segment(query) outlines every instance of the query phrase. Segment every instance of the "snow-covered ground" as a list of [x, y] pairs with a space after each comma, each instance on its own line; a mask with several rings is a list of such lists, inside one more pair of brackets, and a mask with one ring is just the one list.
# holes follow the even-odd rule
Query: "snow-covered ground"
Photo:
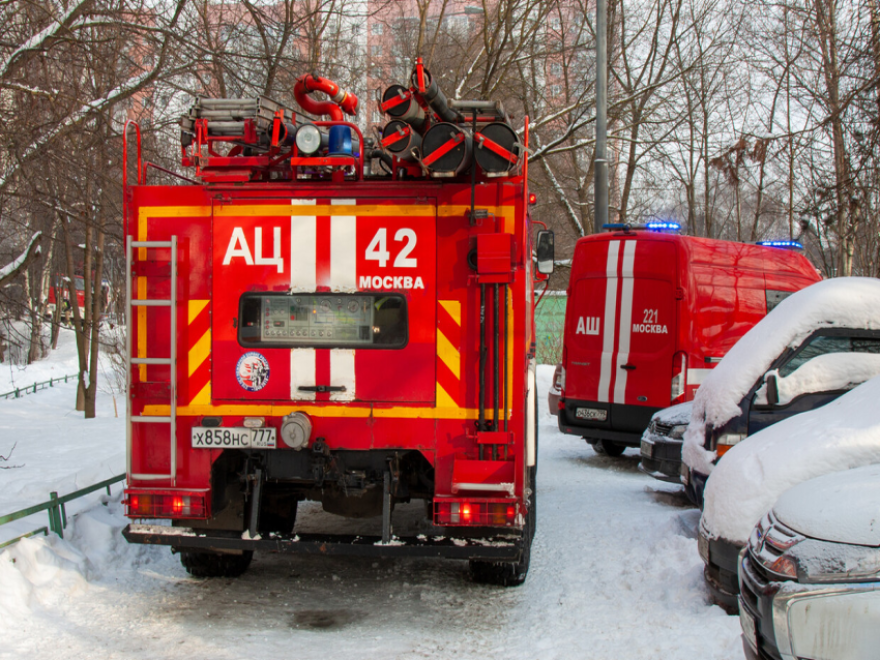
[[[0, 658], [126, 659], [282, 657], [425, 658], [569, 659], [742, 658], [739, 622], [708, 602], [694, 533], [700, 512], [688, 506], [679, 488], [654, 481], [637, 472], [638, 454], [629, 452], [617, 460], [597, 455], [582, 440], [558, 433], [556, 422], [541, 405], [537, 527], [529, 578], [522, 587], [507, 589], [469, 583], [464, 562], [257, 555], [247, 574], [236, 580], [191, 579], [166, 548], [127, 545], [118, 533], [125, 524], [118, 495], [93, 497], [90, 506], [71, 521], [64, 539], [28, 538], [0, 555]], [[72, 412], [72, 387], [67, 398], [56, 392], [43, 392], [12, 402], [0, 402], [0, 426], [18, 434], [21, 469], [0, 471], [0, 513], [40, 499], [50, 490], [65, 491], [84, 474], [99, 480], [122, 467], [122, 424], [114, 418], [109, 397], [99, 404], [104, 417], [88, 423]], [[553, 371], [551, 366], [539, 368], [540, 395], [543, 402]], [[313, 506], [302, 506], [300, 520], [307, 524], [326, 516]]]

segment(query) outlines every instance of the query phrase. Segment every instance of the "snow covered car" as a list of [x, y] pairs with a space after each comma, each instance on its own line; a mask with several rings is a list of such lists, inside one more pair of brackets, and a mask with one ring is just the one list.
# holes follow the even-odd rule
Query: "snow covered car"
[[652, 416], [650, 424], [642, 436], [640, 448], [641, 454], [641, 461], [638, 466], [639, 470], [657, 479], [671, 483], [680, 484], [681, 456], [683, 437], [691, 418], [692, 410], [692, 402], [685, 402], [659, 411]]
[[802, 658], [830, 660], [845, 660], [877, 657], [880, 646], [880, 592], [876, 587], [880, 572], [880, 527], [876, 525], [880, 501], [880, 466], [873, 465], [827, 475], [801, 484], [784, 493], [751, 534], [747, 550], [743, 552], [740, 570], [741, 595], [739, 601], [744, 650], [747, 660]]
[[819, 282], [788, 297], [740, 339], [717, 366], [709, 373], [695, 396], [692, 418], [684, 435], [682, 477], [689, 500], [701, 506], [705, 484], [716, 463], [728, 450], [751, 434], [793, 415], [821, 407], [848, 390], [880, 373], [878, 361], [868, 357], [880, 353], [880, 279], [849, 277]]
[[550, 414], [554, 416], [558, 414], [558, 406], [561, 395], [564, 371], [561, 363], [558, 363], [555, 369], [551, 386], [548, 392], [548, 405]]
[[[736, 607], [738, 555], [756, 524], [782, 493], [803, 482], [830, 473], [871, 464], [880, 464], [880, 408], [875, 404], [880, 398], [880, 377], [876, 377], [820, 409], [794, 416], [762, 431], [735, 446], [716, 467], [707, 483], [704, 506], [699, 528], [699, 551], [706, 565], [704, 575], [714, 599], [730, 610]], [[880, 363], [880, 355], [863, 355], [859, 359]]]

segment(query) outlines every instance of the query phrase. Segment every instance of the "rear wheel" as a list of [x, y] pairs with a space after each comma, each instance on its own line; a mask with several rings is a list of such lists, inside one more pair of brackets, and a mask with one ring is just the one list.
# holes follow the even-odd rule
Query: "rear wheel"
[[515, 563], [507, 563], [473, 560], [469, 561], [469, 573], [472, 580], [477, 583], [490, 584], [502, 586], [518, 586], [524, 583], [528, 573], [530, 562], [530, 550], [536, 527], [536, 490], [538, 435], [538, 420], [537, 397], [535, 395], [534, 414], [533, 420], [535, 437], [535, 465], [528, 469], [529, 486], [528, 511], [522, 533], [523, 547], [520, 561]]
[[252, 561], [253, 551], [244, 551], [240, 554], [226, 554], [207, 552], [181, 551], [180, 556], [182, 565], [193, 577], [238, 577], [246, 571]]
[[592, 445], [594, 450], [601, 455], [606, 455], [610, 457], [618, 457], [622, 455], [626, 448], [625, 446], [606, 439], [598, 439]]
[[532, 505], [522, 531], [523, 546], [520, 561], [515, 563], [481, 561], [483, 560], [469, 560], [469, 572], [471, 579], [475, 582], [509, 587], [524, 584], [528, 573], [530, 561], [530, 548], [534, 533], [533, 519], [536, 511]]

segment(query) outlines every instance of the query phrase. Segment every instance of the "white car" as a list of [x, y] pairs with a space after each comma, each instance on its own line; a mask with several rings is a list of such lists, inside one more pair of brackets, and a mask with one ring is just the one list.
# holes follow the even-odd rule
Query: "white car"
[[718, 464], [708, 480], [699, 531], [700, 553], [706, 565], [704, 575], [715, 600], [731, 609], [736, 607], [738, 554], [747, 541], [754, 526], [784, 492], [802, 482], [830, 473], [880, 462], [880, 377], [876, 377], [821, 408], [791, 417], [761, 431], [733, 447]]
[[785, 492], [753, 531], [741, 558], [740, 575], [741, 592], [739, 604], [745, 654], [749, 660], [778, 659], [860, 660], [880, 657], [880, 591], [877, 587], [880, 576], [880, 464], [830, 474], [805, 482]]

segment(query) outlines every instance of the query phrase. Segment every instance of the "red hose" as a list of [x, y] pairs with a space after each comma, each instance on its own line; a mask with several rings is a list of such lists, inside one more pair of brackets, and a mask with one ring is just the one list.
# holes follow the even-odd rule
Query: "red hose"
[[[322, 77], [305, 74], [298, 79], [294, 88], [294, 95], [297, 102], [304, 110], [315, 115], [329, 115], [332, 121], [343, 121], [343, 112], [354, 117], [357, 109], [358, 99], [353, 93], [343, 90], [334, 82]], [[332, 101], [319, 102], [307, 96], [314, 91], [321, 91], [331, 97]]]

